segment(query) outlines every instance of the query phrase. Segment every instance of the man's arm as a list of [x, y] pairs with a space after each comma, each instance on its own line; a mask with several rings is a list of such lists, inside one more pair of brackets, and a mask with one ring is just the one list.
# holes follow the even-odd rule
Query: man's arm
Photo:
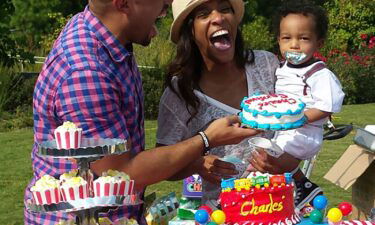
[[[175, 181], [183, 179], [194, 174], [197, 174], [198, 172], [198, 165], [203, 163], [203, 156], [202, 156], [195, 160], [184, 168], [179, 171], [178, 172], [167, 179], [169, 181]], [[156, 146], [156, 148], [160, 147], [167, 146], [167, 145], [157, 143]]]
[[206, 155], [208, 156], [203, 156], [197, 159], [190, 164], [167, 179], [167, 180], [172, 181], [180, 180], [185, 178], [194, 174], [198, 174], [204, 179], [212, 183], [220, 183], [223, 178], [229, 178], [239, 173], [235, 168], [235, 166], [231, 163], [220, 160], [218, 156], [214, 155]]
[[[120, 94], [119, 80], [112, 75], [103, 73], [102, 71], [88, 71], [76, 71], [63, 82], [57, 91], [55, 98], [55, 115], [62, 121], [71, 121], [77, 123], [83, 130], [84, 136], [96, 138], [113, 138], [130, 139], [130, 134], [127, 126], [125, 117], [120, 105], [122, 98]], [[116, 169], [128, 173], [132, 179], [134, 179], [137, 187], [143, 187], [167, 179], [195, 160], [201, 157], [203, 149], [203, 142], [201, 136], [195, 136], [187, 140], [172, 146], [168, 146], [154, 149], [142, 152], [135, 156], [131, 157], [130, 153], [114, 156], [109, 156], [92, 163], [92, 169], [97, 175], [109, 169]], [[210, 147], [222, 145], [239, 143], [244, 138], [258, 133], [258, 131], [239, 127], [239, 120], [237, 116], [231, 116], [214, 121], [204, 132], [208, 136]], [[134, 109], [126, 109], [130, 111]]]
[[[171, 146], [164, 146], [141, 152], [132, 159], [128, 153], [120, 156], [109, 156], [93, 163], [91, 167], [94, 172], [98, 174], [109, 169], [115, 169], [126, 172], [134, 180], [137, 188], [142, 188], [146, 186], [169, 178], [186, 167], [195, 160], [201, 157], [202, 155], [204, 145], [202, 139], [198, 134], [196, 136]], [[246, 128], [240, 128], [238, 125], [239, 120], [237, 116], [230, 116], [214, 121], [205, 131], [205, 132], [209, 139], [211, 148], [222, 145], [239, 143], [242, 139], [256, 134], [260, 131]]]
[[203, 147], [203, 142], [199, 136], [195, 136], [187, 140], [171, 146], [167, 146], [156, 148], [141, 152], [131, 159], [130, 154], [125, 154], [118, 156], [108, 156], [91, 164], [91, 168], [95, 173], [100, 174], [109, 169], [114, 169], [126, 172], [135, 182], [136, 188], [143, 188], [148, 185], [153, 184], [166, 179], [170, 177], [185, 167], [190, 163], [202, 155]]

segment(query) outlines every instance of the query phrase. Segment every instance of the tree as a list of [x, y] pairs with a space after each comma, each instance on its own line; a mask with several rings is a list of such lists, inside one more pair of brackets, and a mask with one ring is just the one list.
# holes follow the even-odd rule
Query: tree
[[8, 22], [12, 13], [14, 12], [14, 8], [11, 0], [0, 1], [0, 15], [4, 15], [0, 19], [0, 62], [2, 66], [10, 67], [14, 65], [17, 61], [17, 56], [20, 56], [21, 60], [27, 59], [33, 62], [32, 55], [17, 46], [15, 41], [10, 36], [11, 31], [9, 27], [9, 23]]
[[14, 7], [14, 13], [11, 18], [11, 24], [16, 31], [14, 35], [16, 41], [32, 51], [38, 51], [40, 47], [40, 42], [43, 38], [43, 36], [49, 35], [55, 31], [57, 27], [61, 27], [60, 22], [55, 16], [49, 16], [58, 13], [64, 17], [71, 15], [83, 10], [85, 5], [87, 4], [87, 0], [66, 0], [62, 1], [58, 0], [30, 0], [26, 1], [22, 0], [12, 0]]

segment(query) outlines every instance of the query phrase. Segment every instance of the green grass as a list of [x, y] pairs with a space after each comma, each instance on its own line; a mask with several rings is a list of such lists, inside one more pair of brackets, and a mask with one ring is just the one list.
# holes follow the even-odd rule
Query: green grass
[[[32, 129], [23, 129], [4, 133], [0, 133], [1, 152], [0, 175], [0, 224], [23, 224], [23, 201], [24, 189], [32, 176], [30, 153], [33, 141]], [[350, 135], [340, 140], [324, 142], [323, 149], [319, 156], [312, 175], [312, 180], [321, 186], [330, 201], [330, 208], [341, 201], [351, 201], [351, 190], [346, 191], [325, 180], [323, 176], [342, 154], [349, 145], [353, 143], [352, 140], [355, 133], [354, 130]], [[352, 123], [357, 126], [362, 127], [368, 124], [375, 124], [375, 117], [372, 115], [375, 110], [375, 103], [371, 104], [359, 105], [352, 105], [344, 106], [342, 113], [335, 115], [334, 123]], [[146, 194], [156, 192], [159, 197], [175, 191], [179, 197], [182, 187], [182, 181], [178, 182], [162, 182], [148, 187]], [[146, 121], [146, 148], [152, 148], [155, 144], [156, 121]]]

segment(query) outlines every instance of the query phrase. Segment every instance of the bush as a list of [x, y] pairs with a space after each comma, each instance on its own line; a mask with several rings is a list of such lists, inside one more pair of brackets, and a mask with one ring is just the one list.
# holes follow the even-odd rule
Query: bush
[[33, 127], [33, 122], [32, 107], [30, 106], [21, 106], [10, 112], [4, 111], [0, 112], [0, 132], [4, 132], [16, 129], [19, 129], [29, 127]]
[[269, 31], [268, 24], [267, 20], [263, 17], [257, 17], [251, 22], [243, 25], [242, 30], [242, 32], [246, 48], [272, 51], [274, 50], [276, 41], [273, 34]]
[[[152, 39], [152, 41], [149, 46], [145, 47], [137, 45], [134, 45], [134, 53], [137, 60], [138, 65], [150, 67], [162, 68], [166, 68], [166, 67], [171, 61], [175, 54], [175, 46], [169, 39], [169, 28], [172, 21], [171, 15], [163, 20], [159, 21], [158, 27], [159, 33], [156, 37]], [[163, 78], [164, 76], [159, 77]]]
[[6, 68], [0, 66], [0, 132], [17, 128], [29, 127], [33, 125], [32, 110], [32, 95], [34, 87], [36, 76], [23, 73], [19, 73], [16, 68]]
[[348, 0], [344, 1], [340, 0], [329, 0], [324, 5], [328, 12], [330, 22], [329, 35], [326, 45], [328, 49], [338, 49], [346, 51], [350, 51], [361, 43], [358, 39], [359, 34], [370, 34], [375, 32], [375, 11], [373, 10], [375, 6], [375, 2], [370, 0], [365, 0], [361, 1], [355, 0]]
[[148, 119], [156, 119], [157, 117], [160, 98], [164, 90], [164, 77], [165, 71], [164, 69], [156, 68], [145, 68], [143, 69], [141, 68], [143, 83], [144, 96], [145, 118]]
[[0, 89], [0, 111], [8, 111], [12, 112], [19, 107], [28, 106], [32, 106], [32, 95], [35, 83], [36, 76], [27, 76], [23, 73], [8, 72], [10, 73], [0, 73], [1, 80]]
[[343, 89], [346, 95], [344, 101], [345, 104], [353, 104], [372, 103], [375, 99], [375, 92], [371, 90], [375, 87], [375, 76], [374, 72], [375, 68], [375, 36], [362, 34], [360, 39], [361, 43], [356, 49], [350, 52], [335, 49], [330, 51], [327, 56], [316, 55], [326, 62], [328, 66], [338, 77], [343, 87]]
[[69, 15], [65, 17], [61, 14], [63, 13], [57, 12], [59, 13], [49, 13], [48, 12], [47, 17], [55, 22], [54, 26], [49, 29], [51, 29], [49, 33], [41, 36], [41, 40], [40, 43], [39, 43], [44, 51], [43, 54], [48, 54], [48, 53], [51, 49], [54, 43], [54, 42], [58, 37], [60, 33], [70, 19], [71, 19], [72, 15]]
[[147, 119], [157, 119], [159, 101], [164, 89], [164, 84], [166, 69], [174, 56], [175, 52], [175, 46], [169, 39], [169, 28], [172, 21], [172, 16], [169, 14], [166, 18], [158, 22], [159, 35], [153, 39], [150, 45], [146, 47], [135, 45], [134, 53], [142, 75], [144, 93], [145, 117]]

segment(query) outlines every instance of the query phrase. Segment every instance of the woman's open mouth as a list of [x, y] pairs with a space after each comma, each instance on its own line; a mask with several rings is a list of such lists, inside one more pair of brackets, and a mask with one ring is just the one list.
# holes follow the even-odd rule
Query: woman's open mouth
[[218, 49], [223, 51], [228, 49], [232, 46], [231, 41], [231, 39], [229, 35], [229, 31], [224, 29], [220, 30], [219, 30], [213, 33], [210, 38], [210, 41], [214, 47]]

